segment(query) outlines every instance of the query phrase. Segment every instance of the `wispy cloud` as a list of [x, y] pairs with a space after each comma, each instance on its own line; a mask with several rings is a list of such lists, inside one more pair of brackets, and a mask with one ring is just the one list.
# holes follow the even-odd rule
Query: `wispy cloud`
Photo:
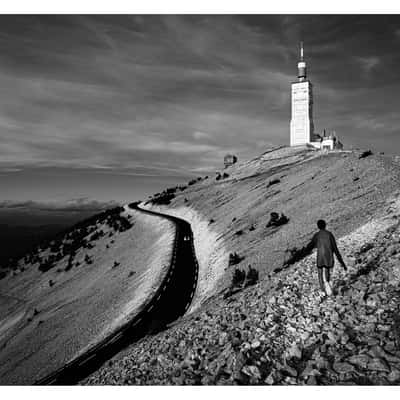
[[72, 199], [67, 201], [52, 202], [24, 201], [5, 200], [0, 202], [0, 209], [5, 210], [16, 210], [20, 211], [25, 210], [29, 211], [64, 212], [81, 212], [85, 211], [96, 212], [118, 205], [118, 203], [114, 201], [104, 202], [86, 198], [80, 198], [76, 199]]
[[[2, 15], [0, 19], [0, 172], [25, 178], [28, 183], [29, 171], [46, 168], [64, 169], [76, 178], [79, 170], [92, 171], [93, 176], [118, 174], [143, 178], [156, 176], [173, 179], [220, 167], [225, 151], [235, 152], [241, 159], [255, 156], [263, 145], [288, 143], [290, 111], [290, 83], [295, 80], [299, 41], [304, 39], [310, 78], [314, 85], [315, 107], [315, 123], [318, 129], [329, 127], [336, 129], [344, 142], [363, 143], [364, 138], [376, 129], [372, 123], [362, 125], [362, 121], [382, 121], [381, 116], [399, 110], [399, 99], [393, 93], [400, 78], [400, 58], [398, 54], [398, 35], [400, 20], [399, 16], [271, 16], [231, 16], [227, 15], [161, 16], [12, 16]], [[385, 131], [373, 140], [376, 146], [385, 149], [385, 132], [393, 132], [396, 119], [390, 118], [379, 128]]]

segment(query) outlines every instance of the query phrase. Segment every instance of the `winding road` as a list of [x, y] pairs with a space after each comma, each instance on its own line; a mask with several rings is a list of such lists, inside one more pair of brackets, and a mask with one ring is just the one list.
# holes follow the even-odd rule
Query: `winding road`
[[76, 384], [99, 368], [108, 360], [124, 348], [147, 335], [159, 332], [176, 319], [184, 315], [191, 303], [196, 289], [198, 276], [198, 266], [193, 243], [193, 234], [189, 223], [182, 219], [168, 215], [139, 208], [138, 203], [130, 203], [129, 207], [147, 214], [161, 216], [170, 220], [175, 224], [176, 230], [173, 253], [169, 269], [160, 287], [138, 315], [111, 335], [84, 353], [51, 374], [37, 381], [34, 385], [69, 385]]

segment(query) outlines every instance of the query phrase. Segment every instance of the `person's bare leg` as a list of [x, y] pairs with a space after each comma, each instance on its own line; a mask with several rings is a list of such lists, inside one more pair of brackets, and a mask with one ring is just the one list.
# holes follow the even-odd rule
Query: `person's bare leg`
[[325, 289], [326, 294], [329, 296], [333, 295], [332, 294], [332, 290], [330, 282], [330, 272], [329, 268], [325, 267], [323, 267], [323, 278]]
[[322, 267], [318, 267], [318, 276], [320, 287], [320, 289], [324, 297], [326, 294], [326, 288], [325, 288], [323, 272], [324, 268]]

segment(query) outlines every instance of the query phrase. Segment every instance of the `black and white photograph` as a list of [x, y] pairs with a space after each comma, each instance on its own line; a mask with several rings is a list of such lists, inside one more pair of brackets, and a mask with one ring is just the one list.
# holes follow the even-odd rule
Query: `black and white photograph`
[[118, 12], [28, 12], [0, 14], [0, 386], [263, 386], [263, 398], [268, 398], [270, 387], [400, 386], [400, 13], [301, 13], [301, 3], [284, 13], [218, 13]]

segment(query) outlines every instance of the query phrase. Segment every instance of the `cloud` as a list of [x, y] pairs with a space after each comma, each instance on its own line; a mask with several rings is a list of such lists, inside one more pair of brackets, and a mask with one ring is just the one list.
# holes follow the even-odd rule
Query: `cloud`
[[97, 212], [109, 208], [114, 207], [119, 204], [114, 201], [102, 202], [95, 200], [84, 198], [78, 198], [62, 202], [41, 202], [29, 200], [30, 201], [20, 201], [8, 200], [0, 201], [0, 209], [3, 210], [35, 211], [58, 212], [85, 212], [83, 211]]
[[207, 139], [211, 138], [211, 135], [207, 133], [199, 131], [195, 131], [193, 134], [193, 138], [197, 140], [200, 140]]
[[[386, 120], [382, 117], [398, 110], [397, 88], [400, 76], [400, 59], [397, 48], [400, 16], [238, 15], [175, 15], [25, 16], [2, 15], [0, 19], [0, 121], [0, 173], [25, 175], [28, 183], [30, 172], [44, 169], [65, 170], [76, 178], [80, 170], [91, 171], [92, 176], [107, 179], [117, 174], [141, 177], [143, 186], [147, 177], [182, 177], [219, 166], [224, 152], [233, 152], [243, 159], [257, 155], [262, 146], [288, 144], [290, 112], [290, 83], [295, 80], [299, 40], [304, 40], [309, 76], [314, 85], [314, 117], [317, 128], [333, 127], [345, 142], [361, 143], [374, 129], [374, 123], [361, 126], [363, 120], [386, 122], [375, 143], [379, 148], [387, 147], [385, 140], [399, 122], [393, 117]], [[39, 193], [41, 199], [52, 190], [49, 184], [46, 193]], [[9, 190], [14, 183], [9, 179]]]
[[371, 57], [357, 57], [357, 59], [361, 65], [362, 68], [366, 74], [370, 74], [372, 70], [380, 64], [380, 60], [378, 57], [374, 56], [369, 56]]

